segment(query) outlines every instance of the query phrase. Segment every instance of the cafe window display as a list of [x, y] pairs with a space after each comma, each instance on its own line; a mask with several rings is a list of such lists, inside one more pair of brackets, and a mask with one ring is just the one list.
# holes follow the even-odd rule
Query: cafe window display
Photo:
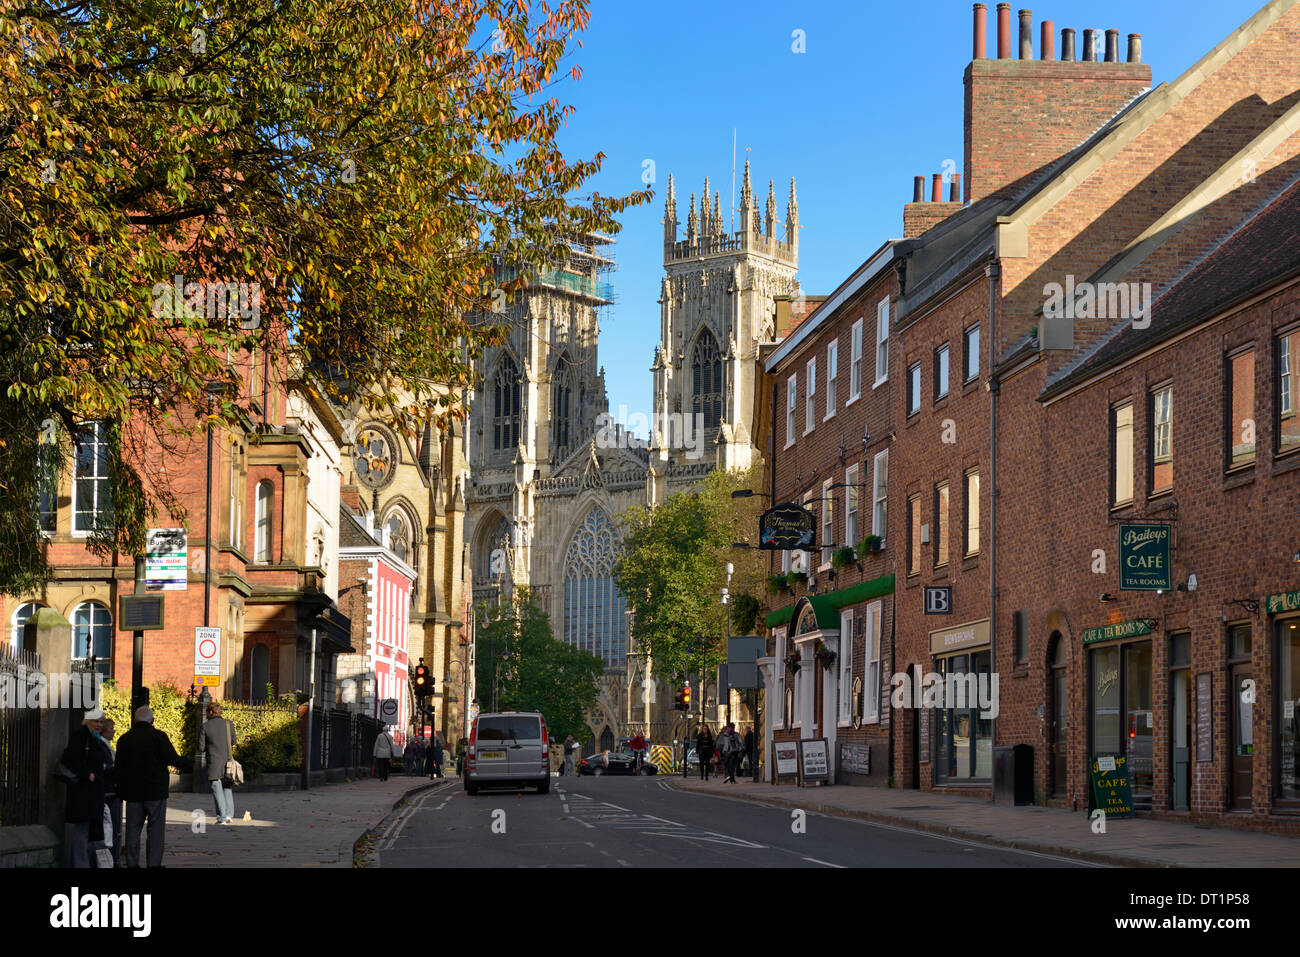
[[1092, 757], [1127, 756], [1134, 806], [1151, 808], [1153, 776], [1152, 645], [1150, 640], [1093, 648], [1090, 655]]

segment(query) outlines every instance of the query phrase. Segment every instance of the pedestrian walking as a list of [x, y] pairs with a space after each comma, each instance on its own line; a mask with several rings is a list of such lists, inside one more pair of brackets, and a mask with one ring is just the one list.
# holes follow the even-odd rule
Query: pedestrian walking
[[430, 777], [443, 778], [444, 743], [439, 733], [435, 729], [432, 741], [429, 746]]
[[571, 733], [566, 736], [563, 747], [564, 759], [561, 774], [570, 776], [574, 774], [574, 766], [575, 756], [578, 746]]
[[230, 720], [222, 717], [222, 706], [217, 701], [208, 706], [208, 718], [200, 735], [198, 748], [201, 767], [205, 769], [208, 782], [214, 798], [218, 824], [233, 825], [234, 817], [233, 787], [234, 781], [227, 775], [236, 739], [233, 724]]
[[732, 723], [728, 723], [724, 731], [718, 738], [718, 750], [721, 752], [725, 783], [736, 783], [736, 772], [738, 767], [743, 744]]
[[426, 748], [423, 736], [419, 734], [411, 734], [408, 739], [404, 754], [405, 772], [407, 776], [416, 776], [422, 773], [425, 763]]
[[754, 729], [751, 727], [746, 733], [744, 737], [744, 752], [750, 763], [750, 773], [752, 774], [757, 765], [757, 756], [754, 749], [756, 740]]
[[112, 743], [116, 736], [115, 722], [106, 716], [101, 735], [101, 742], [108, 753], [108, 766], [106, 770], [106, 807], [111, 827], [111, 834], [105, 833], [105, 839], [110, 851], [114, 868], [121, 866], [122, 826], [123, 800], [120, 793], [116, 754]]
[[381, 724], [372, 750], [372, 754], [377, 764], [377, 773], [381, 781], [388, 781], [391, 760], [398, 751], [390, 732], [386, 731], [386, 725]]
[[104, 841], [107, 748], [100, 743], [105, 714], [98, 706], [85, 713], [82, 725], [71, 735], [55, 774], [67, 785], [64, 844], [65, 852], [65, 866], [73, 868], [90, 868], [91, 843]]
[[714, 753], [714, 741], [709, 727], [706, 723], [701, 728], [696, 737], [696, 752], [700, 770], [700, 778], [705, 781], [709, 780], [710, 763]]
[[164, 848], [166, 804], [169, 784], [169, 766], [181, 773], [188, 769], [166, 734], [154, 726], [154, 714], [148, 706], [136, 708], [131, 729], [122, 736], [117, 751], [118, 792], [126, 804], [126, 818], [123, 866], [130, 868], [140, 867], [140, 833], [147, 824], [147, 867], [161, 868]]
[[463, 736], [457, 740], [456, 751], [456, 771], [458, 776], [463, 775], [464, 758], [468, 749], [468, 740]]

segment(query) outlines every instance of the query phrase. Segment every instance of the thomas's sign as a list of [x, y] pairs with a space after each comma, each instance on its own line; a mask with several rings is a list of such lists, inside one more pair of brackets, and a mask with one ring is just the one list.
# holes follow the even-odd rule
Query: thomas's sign
[[1172, 590], [1170, 553], [1172, 526], [1165, 524], [1119, 524], [1120, 590]]
[[815, 518], [809, 510], [793, 503], [784, 503], [767, 510], [760, 516], [759, 537], [759, 548], [766, 550], [793, 550], [808, 549], [815, 546]]

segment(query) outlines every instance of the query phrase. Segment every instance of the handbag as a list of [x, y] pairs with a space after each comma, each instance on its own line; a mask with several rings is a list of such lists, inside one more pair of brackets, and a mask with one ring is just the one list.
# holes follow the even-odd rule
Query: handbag
[[226, 764], [224, 776], [231, 781], [232, 785], [238, 786], [244, 784], [244, 773], [241, 765], [233, 756], [233, 747], [231, 725], [227, 718], [226, 725], [229, 757]]

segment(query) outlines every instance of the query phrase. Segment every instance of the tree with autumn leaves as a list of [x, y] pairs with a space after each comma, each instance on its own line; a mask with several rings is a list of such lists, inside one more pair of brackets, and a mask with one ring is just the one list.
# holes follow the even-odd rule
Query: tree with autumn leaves
[[[21, 592], [47, 574], [37, 519], [43, 471], [59, 464], [45, 446], [91, 419], [111, 422], [113, 520], [91, 539], [95, 548], [137, 554], [159, 504], [175, 511], [165, 486], [121, 446], [129, 434], [177, 435], [239, 424], [238, 357], [255, 346], [306, 375], [328, 397], [355, 400], [405, 433], [424, 420], [464, 414], [457, 404], [479, 350], [505, 339], [501, 295], [515, 295], [531, 274], [564, 263], [569, 235], [618, 231], [615, 214], [650, 197], [646, 190], [617, 198], [582, 192], [604, 156], [571, 162], [557, 149], [556, 134], [570, 112], [554, 89], [580, 72], [569, 62], [589, 17], [586, 0], [535, 4], [512, 0], [14, 0], [0, 9], [0, 590]], [[253, 309], [178, 308], [158, 291], [212, 283], [261, 291]], [[510, 263], [520, 275], [495, 294], [494, 264]]]

